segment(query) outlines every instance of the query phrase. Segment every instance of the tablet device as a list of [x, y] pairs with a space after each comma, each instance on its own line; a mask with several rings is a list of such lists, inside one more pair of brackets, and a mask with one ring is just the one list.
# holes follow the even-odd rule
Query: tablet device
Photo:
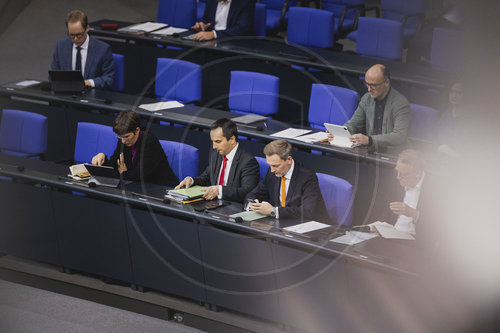
[[346, 126], [341, 125], [337, 125], [328, 123], [324, 123], [325, 128], [334, 136], [334, 139], [329, 143], [332, 145], [345, 148], [350, 148], [353, 146], [351, 141], [349, 139], [351, 135], [348, 130]]
[[117, 187], [120, 183], [120, 175], [113, 167], [105, 166], [99, 166], [85, 163], [85, 167], [91, 176], [89, 180], [89, 183], [93, 182], [97, 185], [112, 187]]
[[72, 93], [81, 92], [85, 90], [85, 83], [81, 71], [73, 70], [50, 70], [48, 71], [51, 83], [51, 87], [53, 92], [68, 92]]

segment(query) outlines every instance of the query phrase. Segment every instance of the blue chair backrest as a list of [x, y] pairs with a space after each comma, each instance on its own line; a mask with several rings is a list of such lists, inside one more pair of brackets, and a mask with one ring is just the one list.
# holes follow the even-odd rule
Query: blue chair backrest
[[201, 101], [201, 71], [200, 66], [194, 63], [182, 60], [166, 58], [157, 58], [157, 64], [155, 90], [157, 98], [165, 100], [176, 100], [180, 102], [195, 101], [193, 100]]
[[287, 32], [287, 38], [288, 42], [310, 47], [325, 48], [333, 46], [334, 40], [334, 17], [333, 13], [325, 10], [301, 7], [292, 7], [289, 11], [289, 22]]
[[196, 22], [201, 21], [203, 16], [206, 4], [205, 5], [205, 0], [199, 0], [197, 3], [197, 12], [196, 17], [197, 15]]
[[170, 166], [177, 178], [181, 181], [188, 176], [194, 177], [198, 175], [198, 168], [199, 154], [198, 149], [190, 145], [178, 142], [172, 141], [163, 140], [159, 140], [160, 143], [167, 157]]
[[122, 91], [124, 88], [125, 84], [124, 57], [123, 55], [119, 54], [113, 53], [114, 67], [114, 79], [113, 86], [110, 88], [115, 91]]
[[[261, 0], [260, 2], [265, 4], [266, 5], [268, 9], [281, 11], [283, 7], [285, 0]], [[289, 6], [295, 5], [296, 3], [296, 1], [290, 1]]]
[[368, 17], [360, 17], [358, 24], [358, 31], [356, 47], [356, 52], [361, 55], [389, 59], [401, 59], [403, 50], [403, 31], [401, 22], [398, 22], [384, 19]]
[[7, 154], [20, 156], [24, 156], [36, 154], [45, 154], [47, 145], [47, 134], [48, 122], [47, 117], [36, 113], [10, 109], [3, 109], [2, 114], [0, 128], [0, 151]]
[[426, 106], [414, 104], [410, 104], [412, 120], [412, 137], [429, 140], [431, 141], [435, 138], [437, 129], [437, 125], [439, 117], [437, 110]]
[[308, 118], [311, 127], [319, 129], [324, 129], [324, 123], [326, 122], [339, 125], [344, 125], [352, 116], [358, 104], [358, 93], [350, 89], [324, 84], [312, 84]]
[[267, 8], [265, 4], [261, 3], [257, 3], [255, 4], [254, 15], [254, 27], [253, 25], [255, 35], [263, 37], [266, 36], [266, 29], [267, 31], [266, 22], [267, 17], [266, 8]]
[[[322, 0], [322, 9], [332, 12], [336, 17], [340, 17], [343, 11], [347, 6], [360, 5], [364, 4], [366, 0]], [[345, 17], [350, 18], [354, 18], [356, 14], [356, 9], [347, 9]]]
[[430, 63], [432, 67], [442, 70], [446, 70], [457, 69], [460, 63], [462, 54], [460, 47], [463, 43], [460, 39], [461, 35], [459, 31], [451, 29], [443, 28], [437, 27], [439, 28], [434, 28], [430, 57]]
[[351, 224], [352, 216], [352, 206], [353, 198], [352, 185], [345, 180], [331, 175], [320, 173], [316, 173], [318, 180], [320, 189], [328, 214], [332, 221], [342, 225], [346, 225], [347, 226]]
[[174, 27], [186, 28], [188, 29], [195, 24], [196, 20], [197, 12], [197, 5], [196, 0], [159, 0], [158, 5], [158, 14], [157, 21], [162, 23], [166, 23]]
[[[401, 21], [405, 15], [420, 14], [424, 15], [425, 9], [425, 0], [409, 0], [405, 1], [399, 0], [381, 0], [382, 17], [386, 19], [397, 21]], [[404, 27], [411, 29], [416, 29], [420, 23], [420, 19], [417, 17], [409, 17], [406, 22]]]
[[266, 161], [266, 158], [262, 157], [255, 156], [256, 159], [259, 165], [260, 175], [259, 181], [261, 181], [263, 179], [267, 172], [269, 168], [269, 166]]
[[229, 96], [229, 107], [232, 112], [243, 114], [253, 113], [251, 114], [267, 115], [276, 114], [278, 110], [279, 84], [279, 78], [271, 75], [253, 72], [241, 71], [231, 71], [231, 76]]
[[113, 153], [117, 145], [117, 136], [113, 131], [111, 126], [93, 123], [83, 122], [79, 122], [77, 126], [77, 131], [74, 156], [75, 163], [91, 163], [92, 157], [101, 152], [105, 154], [109, 158]]

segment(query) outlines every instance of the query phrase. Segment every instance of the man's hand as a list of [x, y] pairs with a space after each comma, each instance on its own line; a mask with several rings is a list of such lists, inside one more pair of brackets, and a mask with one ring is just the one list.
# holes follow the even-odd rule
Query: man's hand
[[355, 146], [364, 145], [369, 145], [369, 137], [363, 134], [355, 134], [350, 136], [350, 140]]
[[102, 166], [105, 161], [105, 157], [106, 158], [104, 153], [99, 153], [93, 157], [91, 163], [91, 164], [95, 165]]
[[185, 177], [175, 188], [176, 189], [185, 188], [189, 188], [191, 186], [192, 180], [191, 182], [191, 177], [187, 176], [189, 177]]
[[253, 211], [255, 211], [264, 215], [269, 216], [273, 208], [273, 206], [269, 203], [265, 201], [261, 202], [250, 202], [249, 205], [249, 209]]
[[194, 26], [191, 27], [191, 29], [198, 31], [206, 31], [211, 25], [211, 23], [204, 24], [206, 23], [203, 22], [196, 22]]
[[122, 152], [118, 160], [117, 159], [118, 171], [120, 174], [126, 171], [127, 171], [127, 167], [124, 161], [124, 157]]
[[407, 205], [403, 202], [391, 202], [390, 205], [390, 210], [395, 214], [400, 215], [404, 215], [416, 219], [418, 215], [418, 211], [415, 209]]
[[85, 80], [85, 82], [84, 80], [85, 86], [91, 87], [92, 85], [90, 81], [89, 80]]
[[203, 198], [207, 200], [211, 200], [217, 197], [219, 193], [219, 187], [216, 185], [212, 186], [210, 186], [203, 190], [202, 189], [203, 193], [204, 191]]
[[328, 140], [327, 138], [328, 142], [329, 142], [333, 141], [334, 137], [333, 133], [332, 135], [328, 130], [326, 131], [328, 134]]
[[194, 35], [193, 40], [199, 41], [203, 41], [212, 40], [215, 38], [213, 31], [202, 31], [200, 32], [199, 32]]

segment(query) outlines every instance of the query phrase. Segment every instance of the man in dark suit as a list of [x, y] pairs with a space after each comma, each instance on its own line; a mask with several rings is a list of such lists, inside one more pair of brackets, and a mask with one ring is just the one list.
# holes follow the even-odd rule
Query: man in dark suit
[[66, 20], [66, 24], [68, 31], [68, 37], [62, 39], [57, 42], [53, 55], [53, 59], [51, 65], [51, 70], [80, 70], [87, 86], [99, 88], [108, 88], [112, 86], [114, 78], [114, 72], [112, 52], [109, 45], [88, 35], [89, 28], [88, 21], [86, 14], [78, 10], [74, 10], [68, 13]]
[[209, 157], [209, 164], [205, 171], [199, 176], [194, 178], [190, 177], [186, 177], [176, 188], [190, 187], [194, 185], [209, 186], [204, 193], [204, 199], [211, 200], [216, 198], [239, 202], [243, 202], [245, 197], [257, 184], [259, 180], [259, 167], [255, 158], [240, 147], [238, 141], [238, 131], [235, 123], [228, 119], [223, 118], [216, 121], [211, 125], [210, 137], [213, 144], [213, 149]]
[[238, 36], [249, 35], [252, 31], [253, 24], [254, 4], [254, 0], [206, 0], [206, 5], [203, 17], [201, 22], [198, 22], [191, 28], [199, 32], [194, 36], [194, 40], [199, 40], [199, 41], [216, 39], [228, 36]]
[[247, 201], [251, 200], [248, 209], [270, 216], [277, 218], [295, 218], [328, 222], [329, 221], [324, 202], [320, 191], [316, 174], [297, 163], [295, 163], [292, 157], [292, 145], [285, 140], [275, 140], [265, 146], [264, 151], [269, 168], [267, 173], [262, 181], [248, 195], [246, 199]]

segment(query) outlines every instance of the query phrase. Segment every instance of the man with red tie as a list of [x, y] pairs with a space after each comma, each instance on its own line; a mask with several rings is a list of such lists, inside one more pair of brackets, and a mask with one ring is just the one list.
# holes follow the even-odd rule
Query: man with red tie
[[246, 199], [251, 201], [248, 208], [265, 215], [277, 218], [297, 218], [307, 220], [313, 220], [325, 222], [330, 222], [320, 190], [316, 174], [295, 162], [292, 156], [292, 145], [285, 140], [275, 140], [265, 146], [264, 151], [269, 168], [267, 173], [262, 181], [248, 195]]
[[238, 141], [238, 133], [236, 124], [230, 120], [225, 118], [215, 121], [211, 126], [210, 137], [213, 144], [213, 149], [210, 153], [208, 166], [200, 176], [194, 178], [187, 176], [176, 188], [189, 187], [195, 185], [208, 186], [204, 193], [203, 197], [207, 200], [211, 200], [217, 198], [231, 201], [242, 202], [247, 194], [256, 186], [259, 180], [259, 167], [255, 158], [240, 147]]

